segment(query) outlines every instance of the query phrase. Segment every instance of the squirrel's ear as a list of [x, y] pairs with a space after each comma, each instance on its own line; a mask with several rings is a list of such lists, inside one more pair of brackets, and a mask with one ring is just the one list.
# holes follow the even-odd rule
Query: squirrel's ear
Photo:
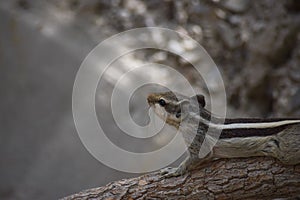
[[203, 107], [204, 108], [206, 104], [205, 99], [205, 97], [203, 95], [199, 94], [196, 95], [191, 98], [194, 99], [198, 101], [199, 106]]

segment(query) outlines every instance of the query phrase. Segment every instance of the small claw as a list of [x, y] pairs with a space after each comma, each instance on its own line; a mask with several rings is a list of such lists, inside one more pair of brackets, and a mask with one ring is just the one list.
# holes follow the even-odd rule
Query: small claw
[[161, 174], [162, 176], [167, 178], [171, 177], [175, 177], [180, 176], [183, 174], [184, 174], [185, 171], [180, 168], [171, 168], [169, 167], [161, 170]]
[[168, 167], [166, 168], [165, 168], [161, 170], [160, 169], [160, 174], [163, 175], [163, 176], [172, 172], [175, 170], [176, 170], [176, 168]]

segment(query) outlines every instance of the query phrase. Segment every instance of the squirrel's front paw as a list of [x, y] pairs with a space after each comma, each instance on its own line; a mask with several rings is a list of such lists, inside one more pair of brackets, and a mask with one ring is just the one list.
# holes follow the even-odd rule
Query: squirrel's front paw
[[161, 175], [168, 178], [169, 177], [175, 177], [183, 175], [186, 171], [186, 170], [180, 167], [176, 168], [167, 167], [167, 168], [162, 169], [160, 172]]

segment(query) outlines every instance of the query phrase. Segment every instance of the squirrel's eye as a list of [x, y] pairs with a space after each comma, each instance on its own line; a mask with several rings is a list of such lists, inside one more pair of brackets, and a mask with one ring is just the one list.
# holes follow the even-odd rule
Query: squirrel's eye
[[181, 117], [181, 113], [179, 112], [176, 113], [176, 118], [180, 118]]
[[162, 107], [166, 105], [166, 104], [165, 100], [161, 99], [158, 101], [158, 102], [161, 107], [162, 105]]

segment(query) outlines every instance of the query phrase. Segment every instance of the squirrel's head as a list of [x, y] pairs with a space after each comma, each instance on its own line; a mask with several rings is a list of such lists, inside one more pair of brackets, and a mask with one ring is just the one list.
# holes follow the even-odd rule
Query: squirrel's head
[[193, 110], [198, 110], [205, 107], [205, 100], [204, 96], [199, 94], [192, 97], [188, 97], [183, 95], [171, 92], [166, 92], [162, 93], [155, 93], [149, 94], [147, 100], [149, 105], [153, 108], [155, 113], [168, 124], [174, 126], [178, 129], [181, 121], [187, 116], [188, 116], [190, 111]]

